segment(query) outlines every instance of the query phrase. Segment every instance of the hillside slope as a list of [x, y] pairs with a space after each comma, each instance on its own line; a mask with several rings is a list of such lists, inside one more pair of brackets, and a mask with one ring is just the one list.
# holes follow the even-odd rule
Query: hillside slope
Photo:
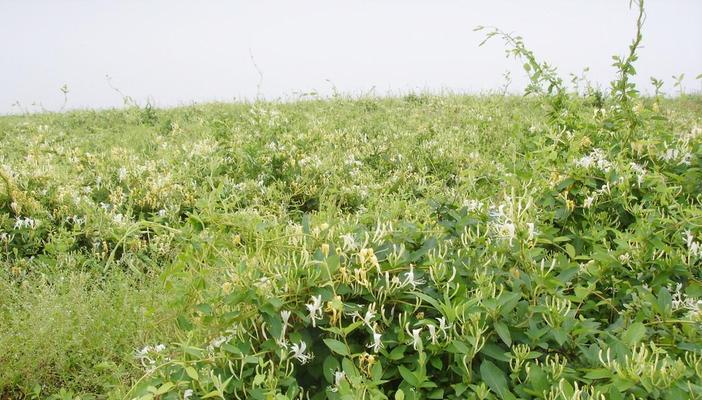
[[693, 96], [675, 100], [644, 99], [635, 107], [642, 123], [626, 136], [610, 123], [611, 109], [587, 98], [570, 97], [567, 115], [552, 116], [541, 100], [523, 97], [410, 95], [403, 98], [335, 99], [292, 103], [212, 104], [165, 110], [151, 108], [0, 117], [0, 398], [176, 398], [205, 396], [232, 398], [354, 398], [529, 398], [550, 394], [550, 398], [685, 397], [702, 392], [702, 246], [702, 98]]

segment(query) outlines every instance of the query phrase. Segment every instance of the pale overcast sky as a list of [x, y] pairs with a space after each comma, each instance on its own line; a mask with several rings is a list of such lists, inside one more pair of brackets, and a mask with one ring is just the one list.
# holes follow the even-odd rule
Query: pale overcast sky
[[[482, 33], [472, 31], [476, 25], [492, 25], [521, 34], [537, 55], [558, 66], [563, 76], [590, 67], [590, 79], [606, 86], [613, 76], [611, 55], [625, 53], [634, 33], [635, 11], [628, 8], [628, 0], [434, 1], [383, 0], [209, 1], [146, 0], [136, 1], [0, 0], [0, 114], [20, 111], [11, 105], [18, 101], [31, 112], [41, 110], [31, 103], [41, 103], [48, 110], [59, 110], [64, 99], [58, 88], [67, 83], [69, 90], [67, 108], [98, 108], [120, 106], [123, 100], [110, 87], [105, 77], [108, 73], [114, 86], [143, 105], [148, 97], [160, 107], [215, 100], [226, 101], [257, 97], [259, 78], [250, 53], [261, 71], [260, 94], [267, 99], [291, 99], [298, 93], [314, 90], [328, 96], [334, 86], [340, 93], [358, 95], [372, 90], [378, 95], [425, 91], [481, 92], [500, 88], [505, 70], [512, 71], [514, 91], [521, 88], [526, 80], [518, 62], [505, 58], [502, 43], [496, 40], [479, 49]], [[667, 93], [673, 93], [671, 75], [685, 73], [687, 90], [700, 90], [702, 82], [693, 78], [702, 72], [702, 0], [647, 0], [647, 17], [638, 67], [640, 88], [650, 91], [649, 77], [654, 76], [665, 80]]]

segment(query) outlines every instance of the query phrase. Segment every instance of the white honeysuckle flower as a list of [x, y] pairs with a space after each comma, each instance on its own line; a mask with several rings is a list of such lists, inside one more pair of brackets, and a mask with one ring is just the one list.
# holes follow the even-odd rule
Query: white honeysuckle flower
[[599, 194], [604, 194], [611, 195], [611, 187], [610, 182], [606, 182], [597, 192]]
[[684, 156], [681, 157], [680, 164], [687, 165], [687, 166], [691, 165], [692, 154], [689, 152], [686, 153], [682, 155]]
[[289, 344], [287, 340], [283, 337], [281, 338], [282, 339], [276, 340], [276, 342], [279, 346], [283, 352], [283, 353], [287, 351], [289, 347]]
[[575, 165], [581, 167], [588, 169], [594, 167], [598, 168], [604, 172], [609, 172], [612, 166], [611, 162], [607, 160], [605, 152], [602, 149], [596, 148], [589, 154], [584, 156], [575, 162]]
[[349, 233], [349, 234], [342, 235], [341, 238], [343, 241], [343, 247], [344, 251], [351, 251], [357, 249], [358, 245], [353, 235]]
[[299, 344], [293, 344], [290, 348], [291, 354], [294, 359], [298, 360], [301, 364], [305, 364], [315, 357], [310, 353], [306, 353], [307, 344], [302, 340]]
[[34, 219], [27, 217], [23, 218], [21, 217], [17, 217], [14, 225], [14, 229], [20, 229], [24, 228], [35, 229], [37, 225], [37, 223]]
[[127, 169], [124, 167], [120, 167], [118, 171], [118, 181], [122, 182], [123, 181], [126, 179], [127, 175]]
[[140, 358], [147, 356], [151, 348], [152, 347], [147, 345], [141, 349], [137, 350], [135, 353], [135, 357]]
[[153, 346], [147, 345], [142, 348], [135, 351], [134, 357], [140, 361], [143, 367], [149, 370], [157, 363], [150, 355], [154, 353], [159, 353], [165, 350], [166, 346], [163, 344], [158, 344]]
[[700, 242], [696, 241], [694, 236], [690, 230], [686, 230], [683, 234], [684, 234], [684, 238], [688, 249], [688, 254], [690, 258], [696, 258], [702, 256], [702, 245]]
[[702, 300], [689, 297], [683, 292], [682, 283], [677, 283], [674, 290], [670, 285], [667, 286], [668, 290], [671, 294], [671, 305], [673, 311], [682, 310], [686, 310], [687, 312], [686, 317], [692, 320], [697, 320], [702, 310]]
[[583, 206], [586, 208], [591, 208], [595, 199], [595, 197], [593, 196], [588, 196], [584, 201], [584, 202]]
[[336, 392], [338, 391], [341, 384], [346, 377], [346, 376], [345, 372], [338, 370], [334, 372], [334, 384], [331, 389], [332, 392]]
[[220, 337], [213, 339], [208, 347], [211, 351], [215, 351], [213, 350], [222, 346], [221, 345], [229, 341], [232, 338], [229, 336], [220, 336]]
[[669, 148], [664, 154], [661, 158], [665, 161], [671, 161], [677, 158], [678, 158], [679, 151], [677, 149], [673, 148]]
[[683, 232], [687, 247], [690, 248], [692, 247], [695, 241], [694, 235], [692, 233], [689, 229]]
[[511, 247], [512, 243], [516, 236], [516, 226], [511, 220], [507, 220], [498, 226], [498, 235], [505, 239], [508, 239]]
[[534, 239], [538, 233], [535, 228], [535, 224], [533, 223], [527, 223], [528, 233], [528, 240], [534, 240]]
[[415, 350], [418, 350], [422, 343], [419, 335], [421, 332], [421, 328], [417, 328], [412, 330], [412, 345]]
[[409, 322], [406, 326], [406, 330], [407, 332], [411, 337], [412, 338], [411, 343], [413, 347], [414, 350], [417, 351], [421, 348], [422, 344], [420, 334], [422, 330], [422, 327], [410, 330], [409, 327]]
[[447, 332], [450, 327], [450, 326], [446, 324], [446, 320], [444, 316], [437, 318], [437, 320], [439, 323], [439, 329], [443, 334], [445, 339], [446, 338], [448, 337], [448, 333]]
[[669, 284], [668, 289], [671, 294], [672, 299], [671, 302], [672, 309], [675, 310], [681, 308], [684, 302], [682, 299], [684, 295], [682, 292], [682, 283], [676, 283], [674, 291]]
[[291, 311], [287, 310], [282, 310], [280, 313], [281, 317], [283, 321], [283, 324], [280, 337], [281, 337], [281, 341], [283, 340], [286, 334], [287, 328], [290, 326], [289, 321], [291, 315]]
[[464, 200], [463, 205], [466, 208], [468, 212], [471, 212], [477, 210], [482, 209], [484, 205], [482, 202], [476, 200], [470, 199], [466, 199], [468, 200]]
[[681, 165], [690, 165], [692, 156], [691, 152], [684, 152], [677, 148], [667, 148], [665, 153], [660, 157], [661, 160], [666, 161], [677, 161]]
[[489, 217], [494, 220], [501, 219], [505, 217], [505, 215], [504, 211], [505, 205], [500, 205], [499, 207], [491, 206], [488, 212]]
[[432, 325], [433, 324], [428, 324], [427, 327], [429, 331], [430, 337], [432, 344], [437, 344], [437, 337], [436, 330], [436, 326]]
[[627, 264], [629, 263], [631, 259], [631, 255], [628, 253], [624, 253], [618, 257], [619, 261], [623, 264]]
[[194, 393], [192, 389], [186, 389], [184, 392], [183, 396], [183, 400], [188, 400], [191, 398]]
[[[401, 286], [402, 284], [402, 282], [398, 276], [393, 276], [392, 280], [389, 282], [393, 285], [391, 286]], [[389, 284], [388, 286], [390, 286]], [[387, 272], [386, 273], [387, 275]]]
[[368, 326], [370, 329], [372, 320], [376, 317], [377, 314], [375, 310], [375, 303], [373, 303], [369, 305], [367, 310], [363, 318], [363, 320], [364, 324]]
[[631, 168], [634, 172], [637, 178], [637, 185], [640, 186], [643, 182], [644, 177], [647, 173], [646, 169], [642, 166], [634, 162], [630, 163]]
[[382, 341], [382, 336], [381, 334], [374, 331], [373, 334], [373, 343], [367, 345], [368, 348], [372, 348], [375, 353], [378, 353], [380, 349], [384, 347]]
[[338, 386], [339, 386], [346, 376], [345, 372], [341, 371], [335, 371], [334, 376], [335, 385]]
[[586, 168], [588, 168], [593, 164], [593, 160], [591, 156], [585, 156], [576, 162], [576, 165]]
[[282, 310], [280, 313], [282, 319], [285, 327], [289, 325], [289, 320], [291, 315], [291, 311], [287, 310]]
[[308, 308], [309, 314], [309, 318], [311, 319], [313, 327], [316, 327], [316, 319], [322, 319], [322, 306], [321, 295], [311, 296], [311, 303], [306, 305], [307, 310]]
[[405, 279], [402, 283], [403, 287], [408, 285], [412, 286], [412, 289], [415, 290], [417, 286], [425, 283], [425, 281], [420, 279], [416, 279], [414, 271], [414, 266], [410, 264], [410, 271], [405, 273]]

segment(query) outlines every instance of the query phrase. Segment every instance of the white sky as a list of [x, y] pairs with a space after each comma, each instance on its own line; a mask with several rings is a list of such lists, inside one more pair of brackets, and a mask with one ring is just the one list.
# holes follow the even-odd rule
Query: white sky
[[[64, 99], [58, 88], [67, 83], [69, 90], [67, 108], [103, 108], [123, 105], [121, 97], [110, 88], [104, 75], [110, 74], [113, 85], [142, 104], [150, 97], [159, 107], [214, 100], [255, 99], [259, 77], [250, 58], [249, 48], [263, 75], [259, 94], [270, 99], [291, 99], [298, 93], [314, 90], [329, 96], [333, 84], [341, 93], [359, 95], [374, 88], [377, 95], [424, 91], [478, 92], [500, 88], [505, 70], [512, 70], [512, 90], [522, 89], [525, 79], [519, 63], [505, 57], [502, 43], [496, 40], [479, 49], [482, 33], [472, 31], [476, 25], [493, 25], [522, 35], [538, 56], [556, 65], [564, 77], [590, 66], [589, 78], [605, 87], [613, 77], [612, 55], [625, 53], [633, 35], [635, 11], [628, 8], [628, 0], [436, 1], [387, 0], [201, 1], [153, 0], [145, 1], [0, 0], [0, 113], [18, 112], [17, 101], [31, 111], [40, 111], [39, 102], [48, 110], [59, 110]], [[687, 90], [701, 90], [702, 81], [693, 79], [702, 72], [702, 0], [648, 0], [643, 47], [637, 67], [640, 87], [650, 92], [649, 76], [665, 79], [667, 93], [673, 93], [671, 75], [685, 73]]]

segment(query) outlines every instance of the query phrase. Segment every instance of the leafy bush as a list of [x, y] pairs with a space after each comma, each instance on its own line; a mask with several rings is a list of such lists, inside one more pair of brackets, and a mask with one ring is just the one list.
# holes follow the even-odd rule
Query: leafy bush
[[694, 398], [702, 396], [702, 278], [702, 138], [700, 97], [642, 99], [631, 81], [645, 13], [639, 2], [636, 37], [627, 56], [616, 60], [618, 75], [609, 93], [569, 91], [553, 66], [538, 59], [521, 38], [493, 29], [487, 36], [504, 38], [510, 54], [524, 59], [531, 84], [525, 98], [409, 95], [401, 99], [334, 99], [293, 103], [215, 104], [170, 110], [147, 108], [0, 118], [0, 221], [0, 273], [3, 302], [0, 308], [0, 397], [182, 399], [214, 398], [289, 399], [467, 399], [555, 399]]
[[433, 218], [422, 225], [403, 220], [356, 226], [343, 233], [326, 223], [312, 227], [306, 219], [289, 238], [292, 249], [262, 262], [251, 256], [232, 266], [231, 279], [205, 292], [190, 318], [206, 330], [223, 332], [205, 345], [182, 343], [182, 356], [153, 368], [153, 377], [133, 390], [144, 398], [177, 393], [220, 398], [379, 398], [516, 398], [587, 399], [636, 397], [679, 398], [702, 395], [702, 364], [700, 332], [700, 245], [698, 239], [701, 152], [698, 128], [683, 139], [657, 123], [661, 116], [642, 107], [630, 78], [641, 37], [644, 4], [640, 1], [636, 38], [627, 57], [614, 63], [620, 72], [607, 103], [611, 114], [598, 108], [594, 122], [577, 115], [584, 107], [576, 95], [568, 94], [554, 67], [538, 61], [521, 39], [495, 29], [487, 37], [502, 36], [515, 56], [526, 58], [525, 69], [532, 79], [526, 93], [541, 93], [549, 103], [547, 135], [528, 137], [546, 160], [533, 159], [539, 170], [552, 170], [550, 179], [521, 192], [505, 193], [498, 203], [470, 200], [465, 204], [434, 202]]

